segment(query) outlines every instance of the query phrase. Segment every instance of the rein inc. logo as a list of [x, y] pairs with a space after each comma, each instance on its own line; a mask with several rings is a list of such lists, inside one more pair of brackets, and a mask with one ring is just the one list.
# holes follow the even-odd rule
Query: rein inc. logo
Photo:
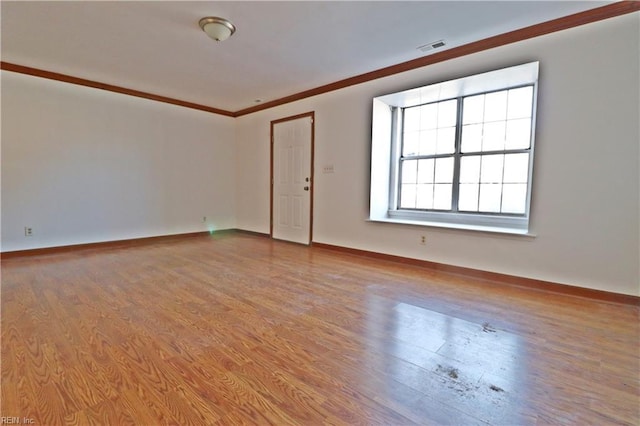
[[5, 424], [35, 424], [35, 420], [32, 418], [24, 417], [20, 417], [0, 416], [0, 424], [4, 425]]

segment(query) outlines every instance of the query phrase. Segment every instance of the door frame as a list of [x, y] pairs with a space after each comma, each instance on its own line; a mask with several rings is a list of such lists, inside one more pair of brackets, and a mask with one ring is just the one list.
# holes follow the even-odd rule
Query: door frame
[[309, 223], [309, 246], [312, 242], [313, 232], [314, 191], [315, 181], [314, 171], [315, 137], [315, 111], [307, 112], [270, 121], [270, 227], [269, 236], [273, 239], [274, 204], [274, 130], [274, 126], [283, 122], [296, 120], [301, 118], [310, 117], [311, 121], [310, 160], [310, 186]]

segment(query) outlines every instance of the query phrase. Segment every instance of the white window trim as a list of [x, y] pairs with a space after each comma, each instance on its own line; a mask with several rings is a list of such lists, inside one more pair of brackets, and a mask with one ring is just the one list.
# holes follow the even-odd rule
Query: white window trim
[[[535, 126], [537, 102], [538, 62], [525, 64], [430, 85], [377, 97], [373, 99], [370, 204], [370, 221], [384, 222], [515, 234], [532, 236], [529, 229], [531, 190], [533, 171]], [[395, 127], [394, 113], [397, 109], [492, 91], [501, 90], [522, 85], [533, 85], [533, 112], [531, 130], [530, 167], [530, 175], [525, 215], [518, 216], [500, 215], [480, 213], [466, 213], [426, 211], [397, 210], [394, 184], [398, 181], [396, 160], [398, 154], [394, 134], [400, 130]]]

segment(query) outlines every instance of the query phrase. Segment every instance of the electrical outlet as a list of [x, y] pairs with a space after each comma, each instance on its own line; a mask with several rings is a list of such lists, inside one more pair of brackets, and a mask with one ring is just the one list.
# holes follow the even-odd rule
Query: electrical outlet
[[33, 235], [33, 229], [30, 227], [26, 227], [24, 228], [25, 236], [28, 237]]
[[426, 245], [426, 235], [421, 235], [420, 238], [420, 244], [422, 245]]

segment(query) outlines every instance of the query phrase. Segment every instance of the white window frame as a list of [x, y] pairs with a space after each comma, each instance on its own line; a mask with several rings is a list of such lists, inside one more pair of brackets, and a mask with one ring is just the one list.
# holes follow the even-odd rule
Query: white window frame
[[[370, 213], [369, 220], [417, 225], [520, 234], [529, 234], [529, 225], [534, 159], [538, 76], [539, 62], [529, 63], [421, 87], [373, 98], [370, 203]], [[533, 107], [531, 121], [531, 143], [529, 153], [529, 173], [525, 213], [521, 215], [473, 213], [427, 210], [407, 210], [398, 208], [398, 167], [400, 155], [400, 138], [401, 126], [398, 119], [399, 111], [404, 108], [528, 85], [533, 85]]]

